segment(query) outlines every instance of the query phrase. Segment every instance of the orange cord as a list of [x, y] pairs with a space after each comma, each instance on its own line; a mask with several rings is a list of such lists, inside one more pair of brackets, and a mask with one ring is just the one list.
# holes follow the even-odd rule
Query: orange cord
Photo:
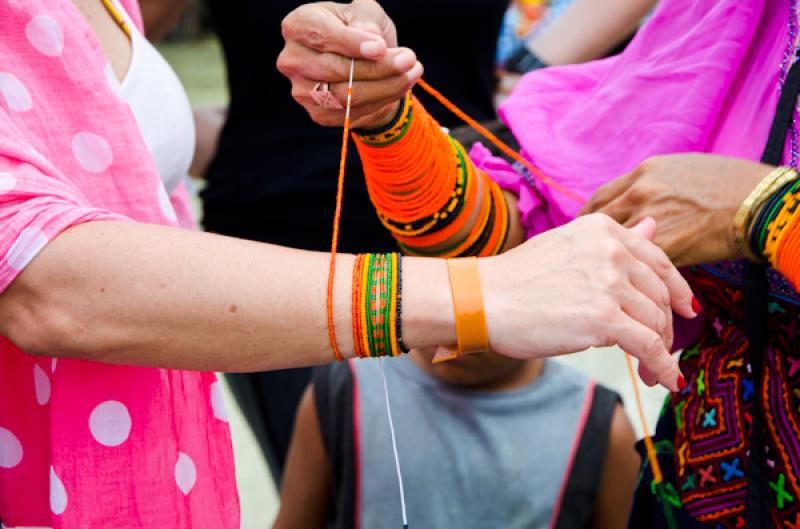
[[446, 108], [462, 120], [492, 143], [505, 154], [515, 161], [520, 163], [530, 172], [532, 176], [536, 176], [541, 182], [559, 192], [565, 196], [579, 203], [583, 204], [587, 201], [575, 192], [565, 188], [546, 175], [538, 168], [518, 153], [503, 142], [487, 129], [460, 109], [453, 103], [437, 90], [432, 87], [421, 78], [417, 84], [438, 101]]
[[352, 102], [352, 94], [355, 59], [351, 59], [343, 133], [337, 186], [336, 203], [334, 217], [328, 280], [327, 287], [327, 320], [329, 341], [337, 361], [344, 361], [343, 357], [337, 342], [334, 322], [333, 297], [336, 263], [344, 188], [344, 182], [350, 131], [350, 113]]
[[627, 352], [622, 352], [625, 356], [630, 378], [632, 383], [636, 405], [641, 425], [644, 432], [644, 443], [646, 448], [647, 454], [653, 473], [655, 483], [660, 484], [663, 480], [663, 476], [657, 456], [652, 438], [649, 434], [649, 430], [640, 394], [638, 382], [632, 358]]

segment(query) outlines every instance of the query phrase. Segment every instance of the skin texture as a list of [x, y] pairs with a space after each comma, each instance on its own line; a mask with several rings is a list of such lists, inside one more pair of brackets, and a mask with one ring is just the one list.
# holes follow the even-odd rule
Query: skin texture
[[774, 168], [769, 166], [744, 160], [705, 154], [681, 154], [650, 158], [630, 173], [600, 188], [585, 207], [581, 213], [601, 212], [629, 227], [646, 217], [654, 218], [660, 227], [654, 240], [679, 267], [740, 257], [734, 238], [733, 219], [741, 204], [763, 178]]
[[163, 37], [176, 26], [184, 9], [188, 3], [188, 0], [139, 0], [139, 4], [141, 10], [147, 38], [155, 42]]
[[[281, 489], [281, 506], [273, 529], [323, 529], [330, 504], [330, 493], [332, 485], [331, 465], [322, 440], [313, 395], [313, 388], [309, 387], [300, 403]], [[592, 527], [598, 529], [625, 529], [632, 502], [640, 461], [634, 449], [635, 435], [622, 407], [618, 404], [613, 416], [609, 434], [609, 447], [604, 461], [599, 490], [592, 515]], [[484, 353], [434, 366], [429, 363], [433, 355], [432, 351], [412, 351], [412, 358], [416, 365], [446, 383], [479, 391], [508, 391], [528, 385], [540, 375], [542, 366], [542, 360], [514, 360], [490, 353]]]

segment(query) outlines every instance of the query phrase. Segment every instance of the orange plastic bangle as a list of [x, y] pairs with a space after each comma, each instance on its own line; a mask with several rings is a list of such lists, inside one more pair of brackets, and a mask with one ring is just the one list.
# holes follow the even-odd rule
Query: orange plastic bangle
[[456, 332], [459, 355], [480, 352], [489, 350], [489, 340], [477, 258], [473, 257], [468, 258], [448, 259], [448, 270], [455, 315]]

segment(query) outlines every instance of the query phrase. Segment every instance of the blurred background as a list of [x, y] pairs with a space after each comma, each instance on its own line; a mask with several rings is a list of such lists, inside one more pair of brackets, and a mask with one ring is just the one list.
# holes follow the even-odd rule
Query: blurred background
[[[178, 26], [158, 46], [184, 83], [194, 107], [226, 107], [228, 102], [223, 54], [215, 36], [207, 9], [201, 0], [190, 0]], [[277, 512], [279, 499], [266, 464], [254, 436], [226, 385], [226, 404], [229, 412], [236, 462], [237, 478], [242, 509], [242, 528], [247, 529], [262, 529], [270, 526]], [[623, 397], [627, 411], [637, 432], [641, 437], [641, 423], [636, 414], [632, 388], [623, 353], [619, 349], [610, 348], [602, 351], [585, 352], [558, 359], [595, 377], [597, 381], [618, 391]], [[647, 388], [641, 385], [649, 425], [654, 425], [666, 394], [662, 388]], [[195, 204], [199, 219], [201, 205], [196, 195], [203, 185], [202, 181], [195, 180]], [[264, 57], [260, 59], [274, 65], [275, 57]]]

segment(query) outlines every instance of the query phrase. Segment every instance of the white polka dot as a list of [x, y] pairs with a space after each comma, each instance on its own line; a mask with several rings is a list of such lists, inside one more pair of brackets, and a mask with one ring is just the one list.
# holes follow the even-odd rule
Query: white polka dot
[[32, 19], [26, 27], [25, 32], [27, 38], [31, 45], [38, 51], [44, 55], [51, 57], [57, 57], [63, 52], [64, 44], [64, 36], [61, 28], [55, 20], [49, 16], [41, 15]]
[[210, 385], [210, 400], [214, 416], [221, 421], [228, 422], [228, 415], [225, 406], [220, 382], [216, 381]]
[[159, 205], [163, 214], [170, 220], [177, 221], [177, 216], [173, 206], [169, 197], [162, 183], [159, 182], [158, 191], [158, 197]]
[[105, 446], [114, 447], [123, 443], [128, 439], [132, 425], [131, 417], [125, 405], [117, 401], [107, 401], [98, 405], [91, 413], [89, 419], [89, 427], [92, 434], [96, 441]]
[[114, 71], [110, 63], [107, 63], [104, 69], [104, 73], [108, 84], [112, 92], [117, 96], [121, 98], [122, 94], [122, 88], [121, 84]]
[[57, 365], [57, 358], [52, 358], [51, 363], [51, 372], [54, 373], [55, 373]]
[[50, 470], [50, 510], [56, 515], [60, 515], [64, 513], [67, 507], [68, 499], [65, 487], [55, 472], [54, 468], [51, 465]]
[[23, 83], [15, 76], [6, 72], [0, 72], [0, 94], [5, 100], [10, 110], [16, 112], [26, 112], [31, 110], [33, 103], [29, 92]]
[[17, 437], [10, 431], [4, 428], [0, 427], [0, 468], [4, 468], [8, 469], [17, 466], [21, 461], [23, 457], [23, 448]]
[[175, 467], [175, 479], [178, 486], [184, 495], [188, 495], [196, 483], [197, 474], [195, 465], [191, 458], [184, 453], [180, 452]]
[[72, 149], [74, 155], [83, 169], [93, 173], [101, 173], [110, 167], [113, 161], [113, 156], [111, 148], [108, 142], [103, 138], [96, 134], [89, 132], [82, 132], [74, 136], [72, 143]]
[[16, 185], [16, 178], [11, 173], [5, 172], [0, 172], [0, 193], [5, 193], [9, 191], [13, 190]]
[[16, 270], [23, 270], [31, 260], [44, 248], [48, 241], [47, 238], [42, 231], [34, 227], [30, 227], [23, 230], [6, 255], [6, 260], [9, 266]]
[[45, 405], [49, 402], [51, 394], [51, 385], [49, 377], [43, 369], [38, 364], [34, 366], [33, 373], [35, 393], [37, 402], [40, 405]]

